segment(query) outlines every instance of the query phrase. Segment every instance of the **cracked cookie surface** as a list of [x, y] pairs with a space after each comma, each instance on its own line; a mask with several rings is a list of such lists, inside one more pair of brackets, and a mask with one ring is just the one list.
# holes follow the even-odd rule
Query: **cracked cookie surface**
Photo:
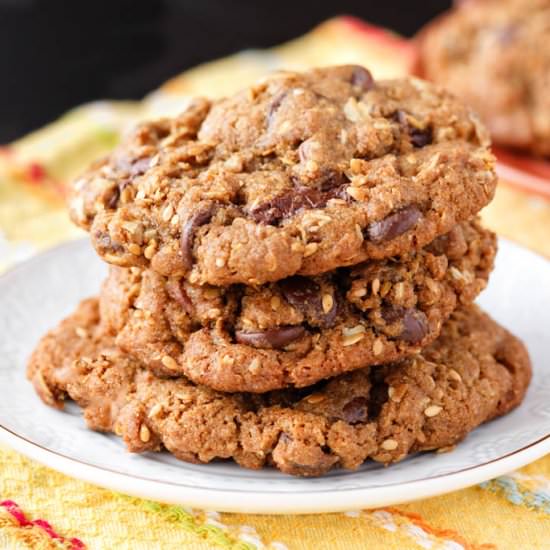
[[462, 3], [422, 31], [419, 37], [421, 55], [419, 71], [423, 76], [448, 88], [470, 104], [486, 123], [495, 143], [529, 150], [539, 155], [550, 156], [550, 101], [548, 90], [550, 83], [550, 2], [546, 0], [475, 0]]
[[416, 352], [436, 338], [444, 322], [458, 305], [471, 303], [485, 286], [492, 268], [496, 250], [495, 235], [475, 221], [462, 223], [423, 249], [386, 260], [373, 261], [313, 277], [296, 276], [257, 287], [238, 285], [219, 287], [193, 285], [184, 278], [166, 278], [151, 270], [112, 267], [101, 293], [100, 300], [105, 329], [116, 335], [116, 344], [160, 376], [185, 375], [193, 381], [221, 391], [259, 393], [291, 386], [303, 387], [350, 370], [397, 360]]
[[85, 420], [91, 429], [118, 433], [132, 452], [168, 450], [181, 460], [200, 463], [218, 459], [233, 459], [243, 467], [257, 469], [269, 464], [291, 475], [318, 476], [335, 467], [354, 469], [370, 458], [383, 463], [397, 462], [414, 452], [448, 448], [456, 444], [478, 425], [511, 410], [522, 401], [531, 376], [530, 360], [523, 344], [475, 306], [460, 308], [444, 326], [439, 338], [414, 358], [371, 369], [362, 369], [303, 390], [286, 390], [262, 394], [224, 394], [192, 383], [184, 377], [173, 379], [157, 378], [116, 347], [112, 336], [102, 332], [97, 299], [81, 302], [77, 311], [42, 338], [29, 361], [28, 376], [45, 403], [62, 409], [65, 398], [73, 399], [83, 408]]
[[415, 78], [375, 82], [367, 70], [356, 65], [317, 69], [304, 73], [279, 72], [234, 96], [213, 102], [203, 99], [193, 100], [179, 117], [141, 124], [111, 156], [97, 163], [74, 184], [69, 204], [72, 221], [90, 231], [92, 242], [103, 260], [121, 267], [148, 267], [165, 276], [185, 276], [191, 283], [224, 286], [237, 283], [253, 285], [276, 281], [294, 275], [315, 275], [367, 260], [391, 257], [425, 245], [475, 214], [493, 198], [496, 178], [487, 134], [471, 111], [444, 90]]

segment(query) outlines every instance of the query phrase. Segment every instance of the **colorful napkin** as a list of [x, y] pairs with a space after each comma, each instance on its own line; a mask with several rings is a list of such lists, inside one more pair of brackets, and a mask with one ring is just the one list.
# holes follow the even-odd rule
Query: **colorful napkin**
[[[262, 516], [208, 512], [142, 500], [110, 492], [58, 473], [0, 446], [0, 549], [150, 549], [213, 548], [286, 550], [319, 548], [342, 549], [406, 549], [427, 548], [435, 550], [514, 549], [550, 549], [550, 455], [518, 471], [466, 490], [405, 505], [373, 510], [357, 510], [339, 514], [299, 516]], [[96, 157], [112, 149], [126, 129], [138, 120], [179, 112], [192, 94], [223, 95], [278, 67], [294, 68], [341, 63], [360, 63], [369, 67], [377, 78], [407, 75], [414, 63], [414, 44], [383, 30], [346, 16], [325, 22], [305, 36], [268, 51], [248, 51], [198, 67], [171, 80], [140, 102], [97, 102], [79, 107], [45, 128], [0, 149], [0, 271], [45, 248], [83, 234], [69, 223], [63, 204], [67, 182]], [[500, 168], [503, 178], [494, 201], [484, 212], [485, 222], [497, 232], [550, 257], [550, 197], [543, 177], [527, 179], [503, 163]], [[535, 181], [536, 185], [527, 185], [538, 194], [524, 192], [518, 185]]]

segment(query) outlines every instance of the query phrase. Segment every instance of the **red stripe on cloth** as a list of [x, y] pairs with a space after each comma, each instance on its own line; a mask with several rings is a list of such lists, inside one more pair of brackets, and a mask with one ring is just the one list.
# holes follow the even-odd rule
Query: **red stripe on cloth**
[[85, 550], [86, 546], [82, 541], [77, 538], [66, 539], [66, 538], [58, 534], [53, 528], [50, 523], [42, 519], [28, 520], [25, 514], [17, 504], [11, 500], [5, 500], [0, 502], [0, 506], [4, 507], [9, 514], [17, 521], [20, 527], [25, 527], [34, 526], [43, 530], [50, 538], [58, 540], [64, 543], [71, 543], [70, 550]]

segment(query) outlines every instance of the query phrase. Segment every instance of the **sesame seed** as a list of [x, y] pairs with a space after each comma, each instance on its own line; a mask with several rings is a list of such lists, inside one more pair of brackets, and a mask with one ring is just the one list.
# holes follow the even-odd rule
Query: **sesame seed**
[[376, 339], [373, 344], [372, 350], [374, 355], [376, 356], [380, 355], [383, 351], [384, 347], [383, 341], [380, 339]]
[[315, 253], [318, 249], [318, 244], [316, 243], [308, 243], [305, 247], [304, 253], [304, 257], [308, 257]]
[[349, 328], [345, 328], [342, 330], [343, 338], [343, 346], [350, 346], [356, 344], [364, 338], [366, 331], [365, 327], [362, 325], [356, 325], [355, 327]]
[[390, 451], [394, 450], [398, 447], [398, 443], [396, 440], [392, 439], [386, 439], [386, 440], [382, 442], [381, 447], [383, 450]]
[[165, 207], [162, 213], [161, 217], [164, 222], [168, 222], [172, 218], [173, 214], [173, 209], [172, 205], [169, 204], [169, 205]]
[[177, 369], [178, 365], [176, 361], [173, 357], [166, 355], [162, 357], [161, 362], [164, 366], [172, 370], [173, 370]]
[[316, 393], [309, 395], [306, 399], [306, 401], [310, 404], [316, 404], [326, 400], [326, 396], [322, 394], [318, 393]]
[[223, 357], [222, 355], [221, 361], [222, 365], [227, 366], [232, 366], [234, 363], [234, 358], [228, 355], [224, 355]]
[[155, 253], [157, 244], [155, 240], [153, 239], [145, 249], [144, 251], [144, 255], [146, 259], [151, 260]]
[[82, 338], [86, 338], [88, 335], [87, 331], [81, 327], [77, 327], [75, 330], [76, 333], [78, 337]]
[[260, 368], [261, 370], [261, 365], [260, 361], [257, 357], [252, 360], [248, 367], [248, 370], [254, 374], [255, 373], [259, 372]]
[[372, 286], [371, 284], [372, 289], [372, 293], [375, 295], [377, 295], [380, 289], [380, 280], [377, 278], [372, 281]]
[[150, 441], [151, 435], [149, 428], [144, 424], [142, 424], [140, 428], [139, 434], [140, 440], [144, 443], [146, 443]]
[[380, 291], [380, 295], [383, 297], [385, 297], [388, 293], [390, 290], [392, 285], [391, 282], [387, 281], [385, 281], [382, 285]]
[[280, 296], [273, 296], [270, 301], [271, 308], [275, 311], [279, 308], [281, 304], [281, 299], [278, 297]]
[[394, 286], [395, 292], [395, 296], [397, 300], [402, 300], [403, 296], [404, 298], [405, 287], [404, 283], [400, 282]]
[[352, 296], [355, 298], [360, 298], [366, 295], [367, 293], [367, 292], [366, 288], [360, 288], [353, 291]]
[[151, 409], [148, 414], [148, 417], [152, 418], [159, 414], [162, 410], [162, 405], [158, 403], [151, 408]]
[[459, 373], [455, 370], [454, 369], [450, 369], [448, 373], [449, 378], [458, 382], [462, 382], [462, 378]]
[[332, 310], [334, 303], [334, 301], [332, 295], [328, 294], [324, 294], [322, 298], [322, 305], [323, 311], [326, 315], [327, 314]]
[[221, 268], [225, 266], [225, 260], [222, 258], [217, 258], [215, 261], [215, 265], [220, 268]]
[[435, 405], [431, 405], [424, 410], [424, 414], [428, 417], [434, 417], [438, 415], [443, 409], [441, 406]]

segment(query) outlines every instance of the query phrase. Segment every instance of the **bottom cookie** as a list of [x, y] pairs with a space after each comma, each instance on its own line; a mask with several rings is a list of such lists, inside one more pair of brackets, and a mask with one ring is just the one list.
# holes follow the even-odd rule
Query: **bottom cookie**
[[368, 458], [385, 463], [399, 461], [414, 452], [448, 448], [457, 443], [479, 424], [510, 411], [522, 401], [531, 377], [530, 361], [524, 345], [475, 306], [458, 309], [444, 326], [439, 338], [415, 357], [392, 364], [359, 370], [307, 388], [275, 391], [265, 394], [226, 394], [193, 384], [185, 378], [169, 379], [157, 378], [114, 346], [114, 336], [101, 333], [97, 299], [82, 301], [76, 312], [43, 337], [29, 361], [28, 374], [42, 400], [49, 405], [62, 408], [65, 398], [73, 399], [83, 408], [85, 420], [91, 429], [119, 434], [131, 452], [168, 450], [181, 460], [203, 463], [216, 459], [233, 459], [242, 466], [257, 469], [269, 464], [288, 474], [317, 477], [334, 467], [357, 468]]

